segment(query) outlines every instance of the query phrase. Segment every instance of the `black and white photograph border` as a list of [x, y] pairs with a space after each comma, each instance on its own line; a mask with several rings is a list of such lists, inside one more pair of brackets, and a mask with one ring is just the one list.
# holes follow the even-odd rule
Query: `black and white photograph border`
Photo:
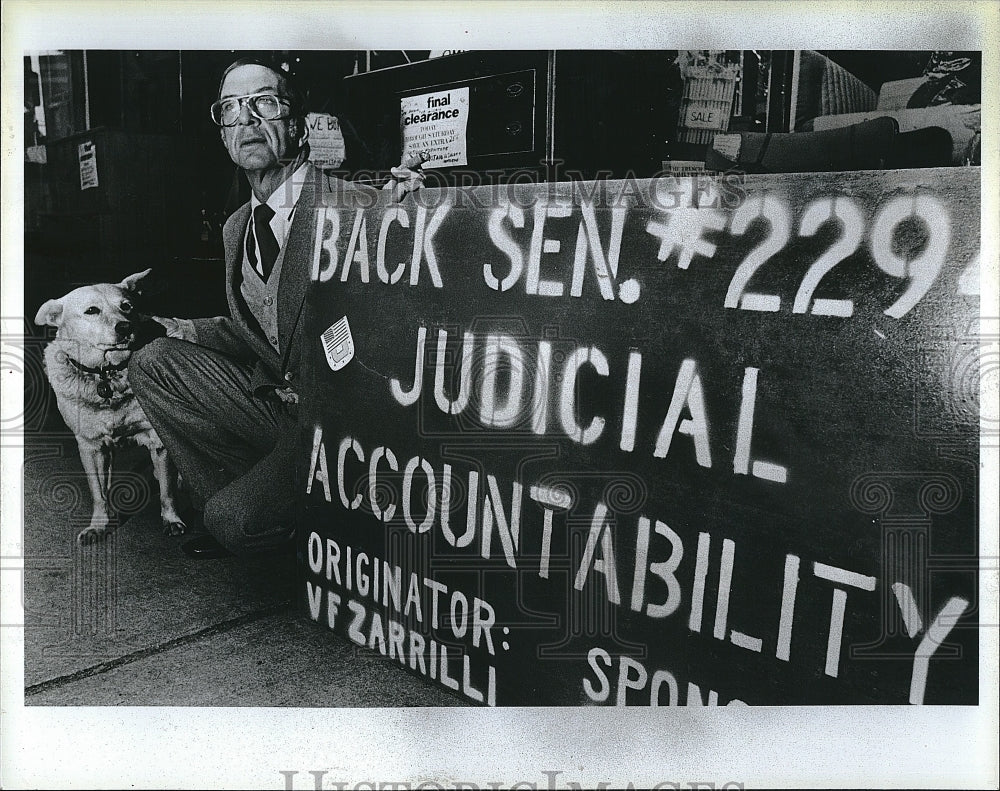
[[[1000, 464], [995, 419], [1000, 308], [1000, 136], [996, 121], [1000, 98], [1000, 9], [989, 2], [548, 2], [234, 2], [6, 2], [3, 7], [2, 352], [0, 595], [0, 788], [548, 788], [996, 787], [998, 780], [998, 543]], [[26, 91], [20, 66], [26, 53], [57, 50], [300, 51], [649, 50], [712, 48], [982, 51], [980, 315], [978, 370], [960, 372], [982, 404], [978, 500], [978, 703], [974, 705], [601, 706], [468, 707], [423, 680], [369, 660], [363, 688], [345, 691], [338, 663], [356, 661], [345, 638], [320, 631], [304, 617], [289, 628], [280, 580], [267, 565], [223, 560], [185, 593], [182, 604], [202, 609], [178, 615], [179, 597], [163, 596], [161, 612], [131, 612], [115, 600], [118, 588], [102, 579], [140, 586], [129, 557], [162, 546], [165, 573], [186, 584], [174, 537], [161, 534], [158, 511], [141, 534], [125, 530], [89, 547], [74, 540], [91, 526], [90, 497], [80, 504], [80, 460], [62, 433], [41, 432], [49, 502], [74, 515], [73, 529], [44, 524], [33, 510], [40, 494], [27, 489], [26, 433], [42, 424], [55, 399], [34, 360], [51, 337], [35, 325], [33, 307], [25, 305], [25, 137], [15, 111]], [[147, 695], [133, 694], [143, 677], [128, 679], [128, 666], [155, 655], [197, 668], [204, 639], [228, 643], [224, 650], [255, 652], [242, 687], [267, 686], [271, 661], [311, 682], [306, 700], [270, 697], [189, 699], [149, 692], [184, 685], [183, 675], [150, 674]], [[125, 511], [150, 497], [149, 456], [134, 455], [118, 474], [117, 506]], [[126, 646], [102, 638], [116, 630], [123, 617], [149, 632]], [[91, 639], [31, 647], [28, 629], [57, 636], [67, 629]], [[59, 586], [59, 594], [28, 602], [27, 576]], [[201, 686], [231, 688], [223, 668], [204, 667]], [[39, 552], [39, 533], [66, 544]], [[216, 572], [226, 576], [224, 593], [207, 581]], [[75, 686], [90, 691], [75, 699], [58, 694]], [[225, 606], [228, 618], [221, 623], [213, 610]], [[940, 363], [929, 348], [923, 359]]]

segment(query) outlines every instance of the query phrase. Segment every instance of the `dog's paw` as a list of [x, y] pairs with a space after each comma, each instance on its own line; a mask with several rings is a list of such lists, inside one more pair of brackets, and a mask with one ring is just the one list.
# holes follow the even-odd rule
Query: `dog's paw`
[[82, 545], [87, 545], [95, 543], [101, 540], [112, 531], [111, 525], [96, 526], [92, 525], [80, 532], [77, 536], [77, 542]]
[[172, 520], [163, 520], [163, 531], [164, 535], [173, 536], [179, 536], [184, 534], [187, 528], [184, 522], [179, 520], [174, 521]]

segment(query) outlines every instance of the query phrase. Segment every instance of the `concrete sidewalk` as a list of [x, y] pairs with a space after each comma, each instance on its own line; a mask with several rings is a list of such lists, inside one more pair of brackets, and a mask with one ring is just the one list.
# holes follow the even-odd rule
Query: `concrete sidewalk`
[[155, 485], [139, 448], [118, 456], [111, 497], [127, 510], [138, 510], [112, 536], [95, 545], [79, 546], [74, 537], [89, 522], [90, 497], [73, 438], [56, 430], [26, 438], [24, 469], [24, 515], [25, 705], [309, 706], [457, 706], [463, 701], [382, 657], [374, 656], [312, 622], [296, 608], [294, 558], [192, 560], [180, 551], [181, 538], [164, 536], [160, 528]]

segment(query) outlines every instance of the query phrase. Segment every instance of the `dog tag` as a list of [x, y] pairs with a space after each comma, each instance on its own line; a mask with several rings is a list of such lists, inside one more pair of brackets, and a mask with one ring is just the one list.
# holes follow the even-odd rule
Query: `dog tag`
[[321, 338], [326, 358], [330, 367], [334, 371], [338, 371], [347, 365], [354, 356], [354, 344], [346, 315], [322, 333]]

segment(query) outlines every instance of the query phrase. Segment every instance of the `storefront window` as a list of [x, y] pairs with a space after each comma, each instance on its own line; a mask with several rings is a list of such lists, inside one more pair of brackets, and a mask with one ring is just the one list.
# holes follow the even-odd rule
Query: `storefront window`
[[29, 63], [38, 85], [39, 100], [35, 114], [38, 136], [35, 142], [40, 143], [59, 139], [87, 129], [87, 100], [83, 53], [54, 50], [28, 54], [26, 65], [26, 77]]

